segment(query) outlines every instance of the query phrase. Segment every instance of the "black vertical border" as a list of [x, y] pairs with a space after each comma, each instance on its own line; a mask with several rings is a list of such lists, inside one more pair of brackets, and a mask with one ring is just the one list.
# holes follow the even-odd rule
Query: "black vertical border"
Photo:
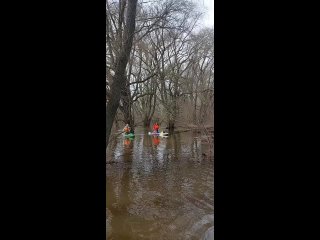
[[19, 194], [18, 216], [23, 217], [23, 221], [19, 223], [19, 230], [14, 232], [33, 239], [85, 239], [106, 240], [106, 169], [105, 164], [106, 147], [105, 143], [106, 99], [105, 87], [106, 67], [105, 23], [106, 15], [106, 1], [62, 1], [31, 3], [26, 3], [18, 6], [21, 13], [18, 23], [13, 29], [17, 34], [19, 39], [16, 72], [22, 76], [17, 78], [22, 84], [17, 86], [23, 94], [23, 101], [18, 106], [26, 111], [19, 110], [19, 118], [23, 126], [22, 130], [19, 134], [19, 151], [23, 156], [17, 165], [25, 177], [20, 181]]

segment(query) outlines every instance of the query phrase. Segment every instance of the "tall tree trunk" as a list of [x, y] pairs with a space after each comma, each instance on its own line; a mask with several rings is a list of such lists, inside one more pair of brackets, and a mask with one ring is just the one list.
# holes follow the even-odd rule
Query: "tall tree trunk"
[[197, 93], [195, 94], [194, 103], [193, 118], [193, 124], [197, 124]]
[[175, 123], [174, 119], [169, 119], [168, 126], [169, 132], [172, 132], [173, 131], [175, 126], [174, 127]]
[[107, 103], [106, 110], [106, 143], [108, 147], [108, 145], [110, 136], [113, 123], [119, 104], [120, 99], [121, 91], [125, 89], [126, 83], [126, 78], [125, 73], [126, 67], [128, 62], [133, 41], [133, 37], [135, 29], [135, 22], [136, 14], [137, 0], [129, 0], [128, 4], [126, 16], [126, 26], [124, 32], [124, 43], [119, 55], [116, 61], [115, 75], [114, 75], [112, 83], [110, 87], [110, 98]]
[[144, 126], [146, 127], [150, 127], [151, 122], [151, 118], [150, 118], [147, 116], [145, 116], [144, 121]]
[[[173, 125], [175, 125], [175, 121], [174, 114], [171, 112], [169, 112], [167, 116], [167, 120], [168, 124], [167, 129], [168, 127], [169, 132], [173, 132], [175, 126]], [[172, 111], [171, 109], [170, 111]]]
[[130, 88], [128, 84], [125, 91], [122, 91], [121, 96], [122, 101], [123, 105], [123, 109], [122, 107], [121, 109], [123, 113], [125, 123], [128, 123], [133, 130], [134, 130], [134, 119], [132, 109], [132, 101], [131, 97]]

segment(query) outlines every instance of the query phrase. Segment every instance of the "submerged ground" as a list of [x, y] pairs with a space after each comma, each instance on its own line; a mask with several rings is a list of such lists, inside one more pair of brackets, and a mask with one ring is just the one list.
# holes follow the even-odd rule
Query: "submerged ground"
[[142, 129], [137, 129], [135, 139], [125, 139], [122, 135], [110, 144], [107, 154], [107, 160], [112, 163], [107, 163], [107, 235], [109, 240], [146, 239], [153, 240], [212, 239], [214, 215], [214, 191], [213, 187], [214, 179], [214, 166], [213, 157], [208, 156], [209, 146], [199, 134], [191, 132], [178, 133], [165, 138], [148, 136]]

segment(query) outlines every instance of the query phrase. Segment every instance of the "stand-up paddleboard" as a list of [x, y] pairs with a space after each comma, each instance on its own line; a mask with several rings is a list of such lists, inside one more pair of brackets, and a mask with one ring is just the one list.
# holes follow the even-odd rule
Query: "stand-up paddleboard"
[[132, 133], [127, 134], [123, 133], [123, 136], [126, 137], [133, 138], [135, 135]]
[[159, 132], [161, 133], [152, 132], [148, 132], [148, 135], [161, 136], [168, 136], [169, 134], [170, 133]]

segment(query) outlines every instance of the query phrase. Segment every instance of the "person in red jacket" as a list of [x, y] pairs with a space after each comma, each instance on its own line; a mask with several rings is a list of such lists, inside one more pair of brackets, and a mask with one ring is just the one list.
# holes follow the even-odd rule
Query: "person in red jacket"
[[153, 126], [153, 131], [159, 133], [159, 124], [156, 122]]

